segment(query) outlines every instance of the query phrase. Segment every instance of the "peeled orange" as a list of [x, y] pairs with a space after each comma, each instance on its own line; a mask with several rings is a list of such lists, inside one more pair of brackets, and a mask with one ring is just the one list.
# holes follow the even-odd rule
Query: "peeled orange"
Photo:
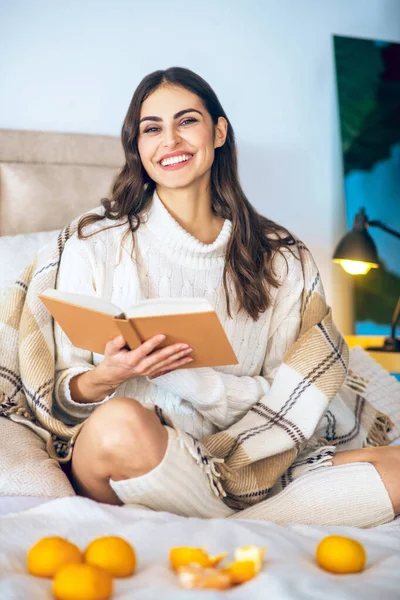
[[216, 589], [221, 590], [230, 588], [232, 584], [231, 577], [220, 568], [204, 568], [196, 564], [192, 564], [190, 565], [182, 566], [178, 568], [178, 576], [182, 586], [187, 589]]

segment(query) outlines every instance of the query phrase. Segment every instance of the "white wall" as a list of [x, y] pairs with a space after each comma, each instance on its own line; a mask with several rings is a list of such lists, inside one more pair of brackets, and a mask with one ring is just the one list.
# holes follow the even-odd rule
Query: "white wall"
[[351, 329], [347, 281], [330, 259], [335, 244], [345, 229], [344, 206], [332, 43], [332, 33], [400, 42], [400, 0], [205, 0], [195, 3], [177, 0], [130, 1], [72, 0], [0, 0], [0, 128], [112, 134], [118, 134], [133, 91], [143, 76], [154, 70], [171, 66], [185, 66], [197, 72], [209, 82], [216, 92], [233, 125], [238, 140], [240, 173], [243, 187], [251, 202], [264, 214], [282, 223], [301, 237], [314, 253], [336, 321], [345, 333]]

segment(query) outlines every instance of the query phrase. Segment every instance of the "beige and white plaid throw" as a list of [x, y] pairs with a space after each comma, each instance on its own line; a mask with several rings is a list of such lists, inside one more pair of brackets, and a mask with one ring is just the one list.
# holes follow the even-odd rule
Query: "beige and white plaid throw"
[[[301, 241], [296, 240], [303, 269], [305, 285], [302, 302], [300, 335], [294, 345], [286, 354], [276, 374], [270, 391], [255, 404], [242, 419], [224, 431], [214, 434], [200, 441], [180, 431], [181, 439], [207, 474], [212, 488], [232, 508], [241, 509], [260, 502], [306, 471], [317, 467], [334, 453], [338, 443], [343, 450], [347, 447], [388, 444], [392, 424], [388, 416], [376, 410], [353, 383], [357, 375], [352, 372], [350, 381], [347, 373], [349, 352], [346, 343], [332, 321], [331, 311], [326, 303], [318, 269], [309, 251]], [[68, 426], [54, 417], [52, 411], [55, 368], [55, 352], [52, 317], [37, 296], [47, 288], [55, 287], [60, 258], [66, 241], [75, 233], [79, 217], [60, 232], [56, 241], [41, 249], [16, 282], [0, 309], [0, 414], [30, 426], [46, 440], [49, 454], [60, 462], [68, 462], [71, 457], [73, 444], [83, 424]], [[339, 438], [318, 435], [318, 426], [328, 406], [340, 432]], [[337, 396], [339, 402], [331, 402]]]

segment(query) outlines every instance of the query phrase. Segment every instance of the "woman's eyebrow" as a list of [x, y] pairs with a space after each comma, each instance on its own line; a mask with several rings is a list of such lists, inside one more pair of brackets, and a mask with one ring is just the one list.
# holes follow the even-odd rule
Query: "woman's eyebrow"
[[[203, 116], [203, 115], [199, 110], [192, 108], [187, 108], [189, 109], [184, 109], [176, 113], [172, 118], [176, 119], [180, 117], [184, 114], [190, 112], [196, 112]], [[149, 116], [142, 118], [139, 122], [139, 124], [143, 122], [144, 121], [154, 121], [161, 122], [163, 119], [161, 117], [155, 116]]]

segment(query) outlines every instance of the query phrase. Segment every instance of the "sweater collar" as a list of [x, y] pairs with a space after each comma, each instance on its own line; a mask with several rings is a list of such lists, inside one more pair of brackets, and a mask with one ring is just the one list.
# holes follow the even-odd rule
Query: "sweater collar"
[[210, 266], [210, 259], [214, 263], [224, 262], [227, 245], [231, 234], [231, 221], [226, 218], [218, 237], [210, 244], [206, 244], [200, 241], [184, 229], [174, 218], [169, 212], [157, 194], [156, 190], [154, 190], [152, 201], [147, 213], [147, 219], [144, 224], [154, 237], [159, 241], [161, 248], [179, 258], [179, 262], [186, 262], [199, 267], [204, 261]]

